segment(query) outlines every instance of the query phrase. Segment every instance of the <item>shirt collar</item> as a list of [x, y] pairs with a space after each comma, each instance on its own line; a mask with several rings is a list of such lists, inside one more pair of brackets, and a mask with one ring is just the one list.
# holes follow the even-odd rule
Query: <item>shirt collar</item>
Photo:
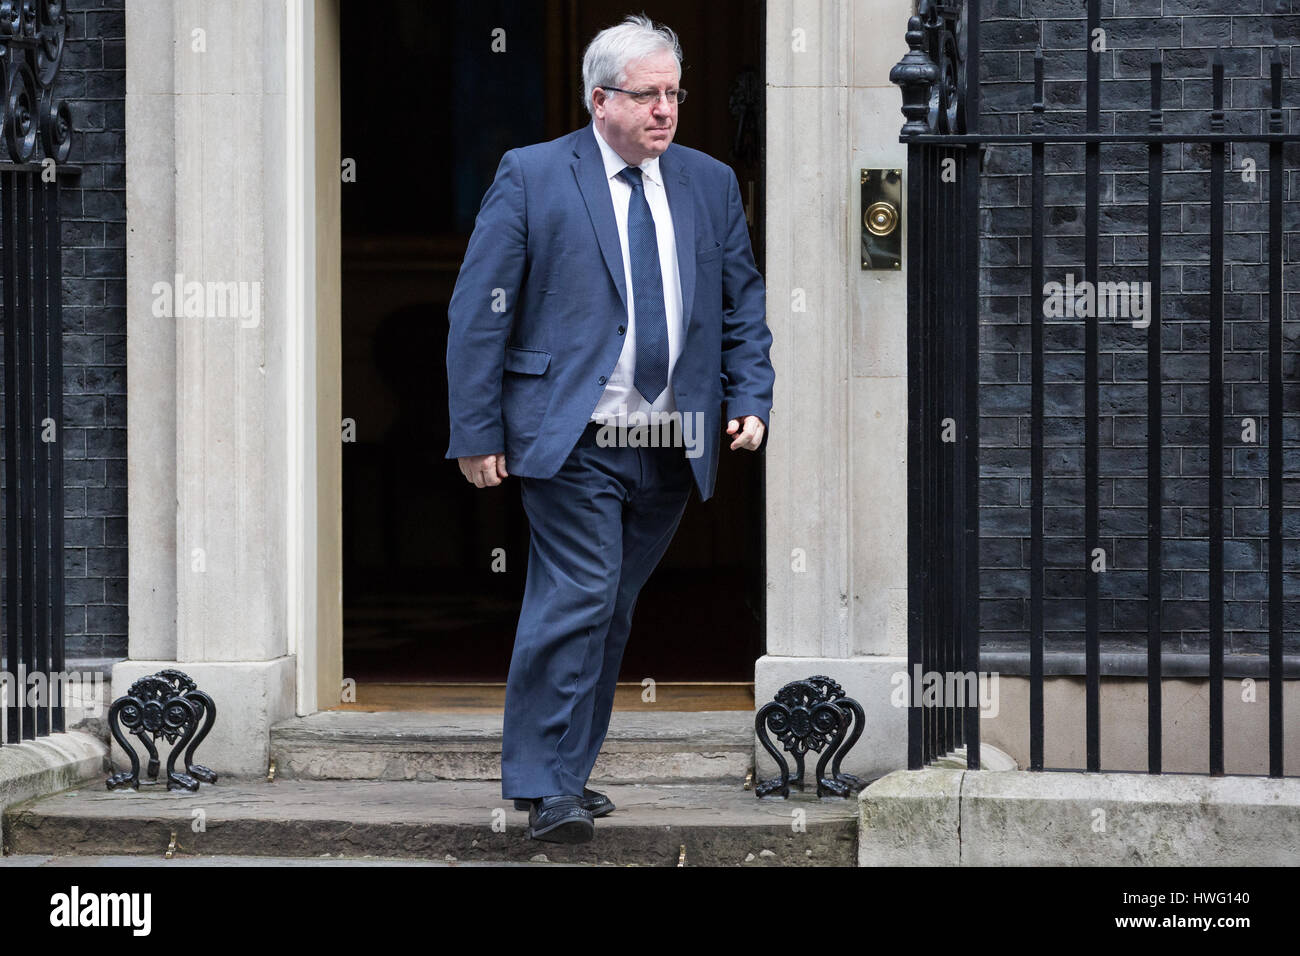
[[[607, 179], [611, 179], [619, 174], [622, 170], [630, 165], [617, 154], [601, 135], [593, 123], [591, 127], [601, 152]], [[662, 186], [659, 164], [660, 157], [655, 156], [646, 160], [640, 166], [644, 177], [648, 178], [656, 184]]]

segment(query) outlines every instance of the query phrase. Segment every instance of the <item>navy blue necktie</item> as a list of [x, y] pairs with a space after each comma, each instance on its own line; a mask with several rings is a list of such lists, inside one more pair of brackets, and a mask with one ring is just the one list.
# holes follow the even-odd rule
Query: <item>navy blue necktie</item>
[[617, 174], [633, 188], [628, 209], [627, 232], [635, 314], [636, 358], [634, 384], [638, 392], [653, 404], [667, 386], [669, 359], [667, 323], [657, 237], [653, 218], [646, 198], [640, 168], [628, 166]]

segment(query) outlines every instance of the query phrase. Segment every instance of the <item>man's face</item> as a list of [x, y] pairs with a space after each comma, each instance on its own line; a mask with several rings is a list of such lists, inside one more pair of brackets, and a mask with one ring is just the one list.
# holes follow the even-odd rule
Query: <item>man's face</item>
[[[679, 108], [675, 97], [660, 96], [652, 103], [639, 105], [627, 94], [609, 93], [598, 87], [593, 93], [593, 114], [596, 127], [608, 144], [630, 165], [638, 165], [647, 159], [661, 155], [671, 143], [676, 129]], [[652, 90], [663, 91], [677, 89], [680, 76], [676, 60], [670, 51], [662, 52], [630, 63], [621, 88], [633, 91]]]

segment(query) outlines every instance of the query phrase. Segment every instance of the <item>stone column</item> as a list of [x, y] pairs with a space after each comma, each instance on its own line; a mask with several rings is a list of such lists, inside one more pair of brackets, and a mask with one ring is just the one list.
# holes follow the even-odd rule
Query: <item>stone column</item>
[[[777, 381], [767, 461], [767, 654], [756, 662], [756, 703], [761, 707], [785, 682], [819, 673], [831, 676], [864, 706], [868, 728], [844, 768], [872, 778], [906, 765], [906, 710], [891, 703], [892, 677], [906, 668], [906, 340], [905, 273], [861, 270], [860, 170], [864, 167], [904, 168], [905, 148], [898, 142], [900, 98], [887, 73], [907, 50], [904, 34], [911, 7], [909, 0], [799, 0], [767, 3], [767, 292]], [[759, 775], [768, 777], [775, 769], [759, 750]]]
[[127, 9], [128, 355], [128, 478], [130, 494], [130, 659], [113, 668], [113, 693], [120, 695], [138, 677], [172, 665], [186, 672], [217, 701], [218, 721], [200, 753], [202, 762], [228, 775], [266, 773], [270, 724], [293, 713], [295, 670], [286, 631], [286, 394], [282, 387], [286, 322], [302, 318], [285, 314], [284, 74], [286, 9], [283, 0], [132, 0]]

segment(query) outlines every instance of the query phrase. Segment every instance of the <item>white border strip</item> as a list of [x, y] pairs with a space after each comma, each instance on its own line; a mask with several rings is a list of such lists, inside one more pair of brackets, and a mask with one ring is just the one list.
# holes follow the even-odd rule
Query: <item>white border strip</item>
[[316, 313], [315, 292], [315, 193], [314, 0], [287, 0], [285, 114], [286, 145], [286, 344], [287, 466], [286, 511], [287, 605], [286, 614], [288, 653], [296, 655], [296, 705], [299, 716], [317, 710], [316, 663], [317, 584], [316, 539], [315, 437], [316, 417], [315, 342], [310, 328]]

